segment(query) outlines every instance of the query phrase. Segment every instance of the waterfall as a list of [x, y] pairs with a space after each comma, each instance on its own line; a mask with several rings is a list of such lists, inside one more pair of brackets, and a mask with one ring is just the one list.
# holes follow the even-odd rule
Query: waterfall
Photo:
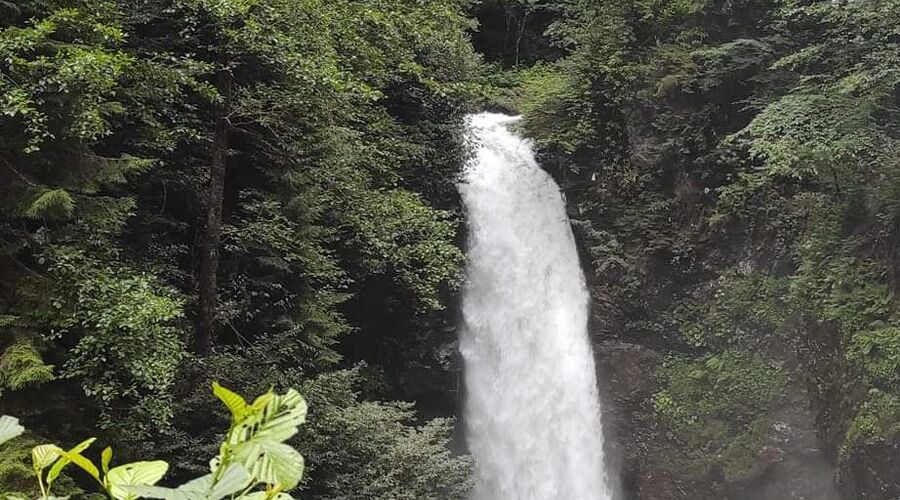
[[460, 347], [465, 363], [467, 441], [476, 463], [476, 485], [472, 500], [610, 500], [611, 494], [604, 462], [603, 439], [594, 363], [587, 331], [588, 294], [560, 190], [551, 177], [536, 162], [530, 142], [516, 136], [507, 127], [519, 118], [484, 112], [468, 118], [469, 135], [477, 142], [476, 155], [467, 167], [459, 186], [469, 225], [467, 279], [463, 295], [463, 324]]

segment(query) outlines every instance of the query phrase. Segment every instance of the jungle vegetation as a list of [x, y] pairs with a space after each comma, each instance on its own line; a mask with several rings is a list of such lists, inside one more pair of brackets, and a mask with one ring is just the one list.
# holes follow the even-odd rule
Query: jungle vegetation
[[[451, 420], [455, 400], [428, 402], [450, 373], [439, 348], [452, 340], [450, 304], [462, 261], [453, 180], [464, 159], [461, 117], [480, 96], [481, 62], [469, 43], [468, 1], [155, 0], [0, 1], [0, 352], [1, 413], [17, 416], [29, 430], [0, 449], [0, 491], [39, 496], [29, 461], [32, 446], [50, 441], [65, 449], [92, 435], [124, 460], [155, 459], [170, 463], [166, 481], [173, 485], [209, 472], [208, 458], [216, 455], [229, 418], [208, 390], [212, 380], [246, 395], [297, 388], [310, 402], [310, 420], [290, 442], [308, 459], [301, 491], [304, 498], [462, 498], [469, 482], [469, 459], [450, 452]], [[75, 495], [93, 485], [66, 468], [53, 493]], [[419, 400], [421, 413], [400, 400]]]
[[[91, 435], [126, 461], [151, 458], [168, 461], [167, 486], [207, 473], [230, 417], [208, 390], [214, 380], [244, 395], [296, 389], [309, 401], [309, 419], [289, 441], [307, 460], [296, 494], [309, 499], [465, 499], [471, 467], [452, 417], [460, 413], [454, 321], [465, 237], [454, 182], [467, 157], [463, 115], [486, 108], [524, 114], [523, 129], [565, 191], [592, 289], [592, 332], [598, 347], [611, 338], [658, 352], [661, 361], [644, 376], [654, 387], [633, 412], [623, 471], [627, 488], [639, 499], [642, 477], [663, 477], [668, 498], [731, 498], [730, 486], [760, 475], [761, 450], [768, 450], [785, 408], [803, 408], [844, 499], [890, 499], [900, 494], [896, 445], [900, 440], [900, 332], [897, 253], [900, 224], [900, 1], [891, 0], [7, 0], [0, 2], [0, 411], [20, 418], [29, 431], [0, 447], [0, 490], [39, 496], [30, 463], [31, 447], [50, 441], [66, 449]], [[78, 495], [94, 486], [67, 468], [57, 481], [60, 493]]]
[[[900, 31], [897, 0], [825, 1], [793, 0], [578, 0], [537, 5], [553, 21], [532, 21], [532, 46], [551, 46], [565, 53], [513, 71], [510, 99], [525, 116], [525, 129], [543, 151], [543, 163], [564, 184], [573, 220], [592, 270], [593, 329], [598, 342], [612, 337], [659, 353], [653, 392], [631, 415], [638, 444], [626, 444], [633, 489], [652, 476], [667, 478], [660, 498], [754, 498], [763, 491], [769, 463], [801, 463], [807, 458], [792, 457], [789, 443], [806, 427], [828, 470], [818, 481], [833, 483], [843, 499], [890, 498], [898, 494], [896, 443], [900, 440], [900, 336], [898, 328], [898, 233], [900, 226]], [[772, 498], [831, 498], [830, 493], [775, 491]]]

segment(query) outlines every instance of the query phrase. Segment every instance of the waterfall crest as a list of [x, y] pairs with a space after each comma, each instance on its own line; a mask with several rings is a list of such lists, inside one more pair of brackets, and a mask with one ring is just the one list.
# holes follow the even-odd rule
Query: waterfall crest
[[477, 142], [476, 153], [458, 186], [469, 222], [467, 281], [463, 294], [463, 324], [460, 347], [465, 363], [467, 441], [476, 462], [477, 482], [472, 500], [610, 500], [611, 494], [604, 462], [603, 439], [594, 363], [587, 331], [588, 295], [560, 190], [551, 177], [536, 162], [530, 142], [515, 135], [506, 127], [519, 118], [484, 112], [468, 118], [469, 135]]

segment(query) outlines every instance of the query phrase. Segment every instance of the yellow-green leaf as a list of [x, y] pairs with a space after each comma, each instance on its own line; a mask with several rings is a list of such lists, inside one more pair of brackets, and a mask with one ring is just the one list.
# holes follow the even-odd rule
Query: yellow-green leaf
[[[48, 486], [58, 477], [64, 467], [72, 461], [64, 455], [64, 453], [61, 449], [59, 453], [60, 458], [56, 461], [50, 470], [47, 477]], [[97, 438], [93, 437], [83, 441], [65, 453], [72, 454], [79, 454], [90, 446]]]
[[106, 447], [101, 454], [101, 466], [105, 477], [109, 472], [109, 466], [113, 457], [113, 453], [111, 447]]
[[76, 465], [89, 474], [96, 480], [100, 482], [99, 470], [97, 468], [91, 461], [79, 453], [75, 453], [66, 451], [60, 451], [59, 454], [63, 457]]
[[260, 411], [264, 409], [276, 395], [271, 390], [259, 396], [253, 401], [252, 407], [254, 411]]
[[213, 382], [213, 394], [217, 397], [224, 403], [231, 413], [234, 421], [239, 422], [245, 415], [248, 406], [244, 398], [215, 382]]
[[33, 468], [37, 476], [42, 470], [51, 465], [59, 458], [60, 454], [63, 450], [57, 446], [52, 444], [45, 444], [33, 447], [31, 453], [32, 458]]
[[106, 480], [109, 486], [109, 492], [112, 497], [118, 500], [130, 500], [137, 497], [134, 493], [130, 491], [130, 487], [143, 485], [150, 486], [161, 480], [168, 470], [168, 464], [164, 461], [142, 461], [127, 464], [112, 468], [106, 476]]

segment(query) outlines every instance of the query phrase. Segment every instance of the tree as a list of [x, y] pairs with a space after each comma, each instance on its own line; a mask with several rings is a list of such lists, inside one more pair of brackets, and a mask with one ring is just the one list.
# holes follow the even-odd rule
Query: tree
[[[434, 358], [431, 346], [452, 341], [450, 303], [462, 260], [457, 241], [454, 180], [466, 157], [461, 123], [468, 96], [480, 93], [472, 77], [481, 69], [467, 38], [469, 2], [268, 0], [258, 2], [185, 0], [84, 1], [76, 3], [54, 0], [0, 4], [0, 132], [0, 238], [0, 396], [38, 435], [62, 441], [73, 435], [99, 435], [114, 441], [122, 456], [137, 457], [150, 452], [184, 457], [169, 473], [186, 479], [205, 458], [198, 450], [215, 445], [213, 400], [197, 388], [219, 369], [230, 383], [241, 371], [253, 376], [241, 388], [277, 381], [284, 387], [334, 369], [340, 361], [365, 359], [388, 366], [386, 389], [368, 397], [397, 397], [412, 393], [408, 365], [447, 378], [450, 372]], [[378, 322], [365, 316], [377, 310]]]

